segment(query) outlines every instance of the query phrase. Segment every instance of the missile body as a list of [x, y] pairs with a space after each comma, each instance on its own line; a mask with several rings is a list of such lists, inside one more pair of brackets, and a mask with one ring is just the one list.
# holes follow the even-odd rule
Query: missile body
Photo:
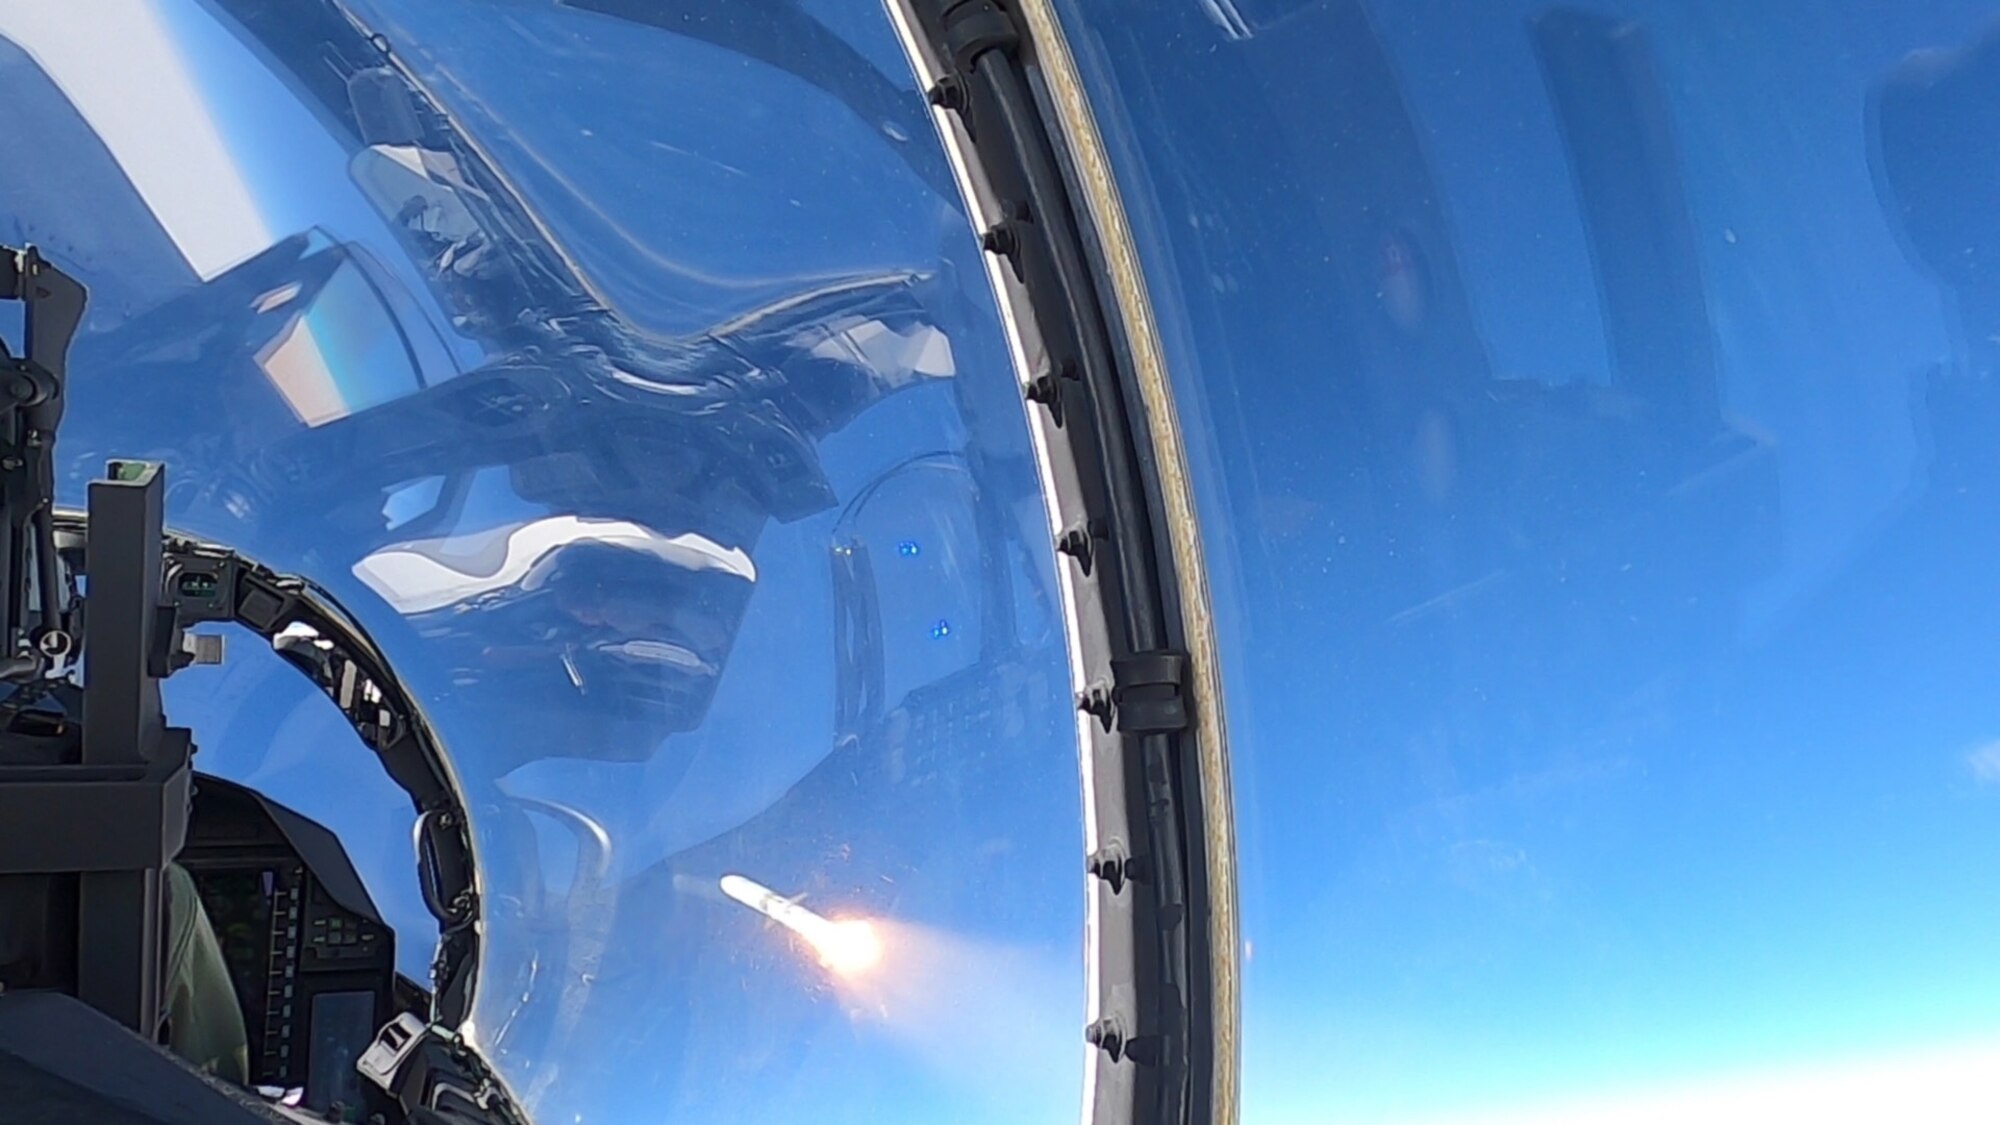
[[843, 975], [851, 975], [873, 967], [881, 958], [882, 944], [868, 921], [831, 920], [747, 877], [732, 874], [721, 877], [720, 889], [725, 896], [753, 910], [802, 938], [815, 949], [823, 966]]

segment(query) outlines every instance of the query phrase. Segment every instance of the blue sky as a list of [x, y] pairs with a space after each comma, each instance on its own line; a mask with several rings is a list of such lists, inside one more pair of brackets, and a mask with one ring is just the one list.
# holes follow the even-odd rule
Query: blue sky
[[[1958, 350], [1938, 285], [1904, 255], [1875, 194], [1865, 100], [1910, 50], [1964, 45], [1988, 12], [1983, 5], [1587, 3], [1650, 39], [1677, 138], [1704, 290], [1685, 294], [1712, 324], [1723, 413], [1703, 424], [1732, 441], [1679, 464], [1635, 452], [1644, 409], [1616, 386], [1589, 233], [1526, 25], [1545, 5], [1499, 2], [1236, 4], [1261, 32], [1235, 42], [1192, 4], [1146, 14], [1080, 0], [1064, 5], [1107, 113], [1189, 426], [1221, 618], [1243, 862], [1246, 1123], [1651, 1119], [1666, 1106], [1714, 1120], [1875, 1119], [1903, 1066], [1954, 1074], [1920, 1120], [1975, 1120], [1971, 1074], [2000, 1039], [2000, 971], [1991, 955], [2000, 800], [1988, 751], [2000, 722], [1985, 680], [1991, 547], [1979, 506], [2000, 473], [1939, 420], [1987, 401], [1932, 393], [1925, 379]], [[1396, 240], [1416, 240], [1431, 270], [1414, 300], [1394, 272]], [[1813, 1087], [1842, 1090], [1863, 1117], [1824, 1116]], [[1371, 23], [1388, 63], [1381, 79], [1364, 52]], [[1399, 120], [1425, 169], [1409, 172]], [[1870, 1090], [1826, 1078], [1874, 1074]]]

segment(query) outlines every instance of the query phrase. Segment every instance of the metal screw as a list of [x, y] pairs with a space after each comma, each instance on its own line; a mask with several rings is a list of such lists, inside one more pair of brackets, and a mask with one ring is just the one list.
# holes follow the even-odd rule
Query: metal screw
[[1041, 405], [1049, 411], [1052, 421], [1059, 427], [1064, 425], [1064, 413], [1062, 387], [1056, 377], [1049, 374], [1042, 374], [1029, 381], [1024, 388], [1024, 396], [1028, 401]]
[[1106, 1052], [1116, 1062], [1122, 1058], [1124, 1050], [1124, 1038], [1123, 1029], [1115, 1018], [1108, 1017], [1093, 1022], [1085, 1028], [1085, 1038], [1088, 1043]]
[[955, 75], [947, 75], [940, 78], [936, 84], [927, 92], [927, 99], [931, 105], [955, 112], [963, 111], [967, 103], [965, 87]]
[[981, 245], [983, 250], [996, 255], [1010, 257], [1017, 253], [1019, 246], [1019, 237], [1010, 221], [1003, 220], [983, 232], [981, 236]]
[[1077, 706], [1080, 711], [1097, 718], [1104, 730], [1108, 732], [1111, 728], [1114, 711], [1114, 705], [1109, 687], [1100, 682], [1092, 685], [1077, 697]]
[[1078, 563], [1083, 574], [1087, 576], [1091, 573], [1094, 561], [1093, 534], [1089, 521], [1072, 526], [1063, 532], [1055, 544], [1058, 551], [1075, 559]]
[[1122, 846], [1114, 843], [1091, 854], [1088, 860], [1087, 869], [1090, 874], [1108, 883], [1114, 894], [1120, 893], [1128, 880], [1137, 880], [1135, 860], [1126, 855]]

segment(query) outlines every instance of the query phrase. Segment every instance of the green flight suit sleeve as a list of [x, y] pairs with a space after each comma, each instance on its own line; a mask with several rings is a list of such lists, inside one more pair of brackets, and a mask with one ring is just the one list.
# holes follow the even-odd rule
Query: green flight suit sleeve
[[191, 875], [178, 865], [170, 865], [166, 871], [169, 936], [166, 970], [169, 1047], [195, 1067], [242, 1086], [249, 1080], [248, 1043], [243, 1013], [214, 929], [198, 895]]

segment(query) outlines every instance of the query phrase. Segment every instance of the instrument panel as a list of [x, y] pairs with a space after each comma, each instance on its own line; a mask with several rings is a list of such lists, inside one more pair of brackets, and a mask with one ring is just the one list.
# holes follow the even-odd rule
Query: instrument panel
[[393, 930], [385, 925], [337, 840], [326, 828], [240, 785], [201, 775], [197, 780], [187, 844], [178, 861], [191, 875], [217, 936], [246, 1025], [251, 1085], [288, 1091], [286, 1100], [335, 1121], [365, 1122], [376, 1112], [395, 1119], [389, 1099], [354, 1068], [377, 1031], [399, 1011]]

